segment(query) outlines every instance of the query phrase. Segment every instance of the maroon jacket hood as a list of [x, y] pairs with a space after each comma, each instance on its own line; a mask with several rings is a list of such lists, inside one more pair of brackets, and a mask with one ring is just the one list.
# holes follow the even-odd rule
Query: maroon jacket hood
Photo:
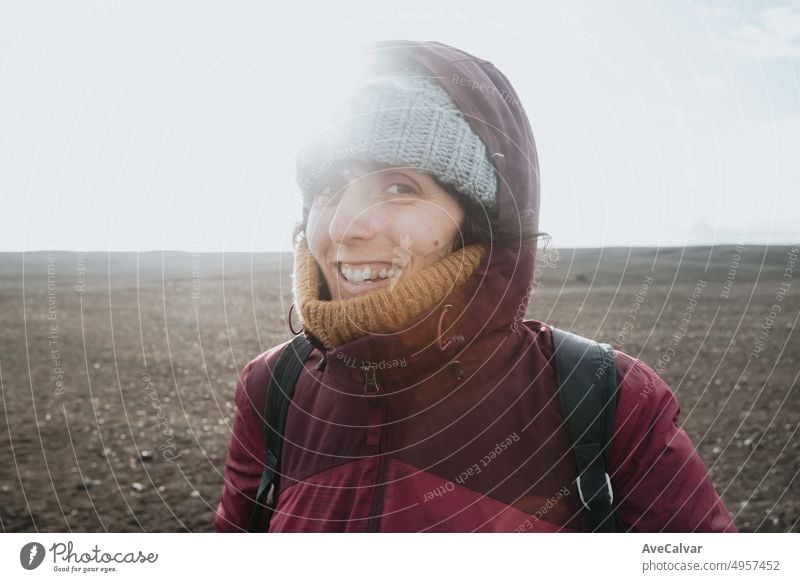
[[[506, 77], [492, 63], [438, 42], [382, 41], [369, 45], [374, 66], [384, 61], [388, 67], [402, 64], [435, 77], [452, 98], [486, 146], [497, 171], [497, 209], [500, 219], [512, 221], [529, 214], [528, 223], [538, 227], [539, 203], [539, 181], [538, 160], [533, 136], [527, 116], [515, 91]], [[338, 370], [355, 382], [363, 373], [351, 364], [411, 357], [416, 365], [378, 372], [387, 385], [412, 381], [411, 370], [432, 370], [443, 363], [442, 352], [435, 347], [448, 337], [465, 340], [454, 345], [467, 345], [476, 336], [498, 330], [506, 330], [523, 318], [534, 278], [536, 251], [536, 239], [512, 248], [490, 247], [484, 259], [469, 279], [438, 306], [409, 322], [404, 330], [386, 335], [369, 335], [342, 346], [349, 364]], [[439, 334], [439, 323], [444, 305], [449, 305], [444, 332]], [[306, 330], [306, 336], [319, 350], [324, 351], [323, 343]]]

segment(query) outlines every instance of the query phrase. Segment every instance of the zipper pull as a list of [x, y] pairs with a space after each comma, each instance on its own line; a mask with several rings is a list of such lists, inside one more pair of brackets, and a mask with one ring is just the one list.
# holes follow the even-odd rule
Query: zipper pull
[[[367, 446], [380, 448], [380, 444], [382, 428], [381, 424], [383, 413], [381, 403], [384, 398], [371, 398], [366, 401], [369, 409], [369, 418], [366, 439]], [[365, 385], [363, 394], [367, 394], [371, 392], [376, 393], [380, 392], [376, 377], [377, 364], [374, 365], [363, 361], [362, 366], [365, 376]]]
[[456, 380], [460, 380], [464, 375], [464, 371], [458, 360], [453, 360], [450, 364], [451, 369]]
[[379, 392], [380, 389], [377, 383], [376, 376], [376, 370], [377, 366], [372, 366], [366, 363], [361, 366], [365, 373], [365, 386], [364, 393], [375, 392]]

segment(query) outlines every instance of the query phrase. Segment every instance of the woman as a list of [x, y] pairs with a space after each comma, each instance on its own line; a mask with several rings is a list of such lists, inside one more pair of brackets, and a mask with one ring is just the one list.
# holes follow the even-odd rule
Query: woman
[[[286, 422], [280, 493], [268, 531], [591, 531], [590, 520], [576, 490], [576, 467], [556, 392], [551, 326], [523, 318], [534, 276], [539, 206], [538, 162], [530, 124], [507, 78], [490, 63], [440, 43], [394, 41], [370, 45], [375, 62], [365, 82], [355, 86], [349, 114], [306, 146], [298, 158], [298, 180], [304, 196], [304, 218], [296, 233], [295, 305], [313, 349], [297, 382]], [[736, 531], [733, 524], [688, 436], [676, 423], [679, 406], [668, 386], [646, 364], [615, 350], [618, 399], [608, 468], [619, 522], [627, 531]], [[244, 368], [236, 390], [237, 409], [215, 526], [218, 531], [243, 531], [251, 514], [264, 465], [262, 404], [270, 376], [285, 343], [255, 358]]]

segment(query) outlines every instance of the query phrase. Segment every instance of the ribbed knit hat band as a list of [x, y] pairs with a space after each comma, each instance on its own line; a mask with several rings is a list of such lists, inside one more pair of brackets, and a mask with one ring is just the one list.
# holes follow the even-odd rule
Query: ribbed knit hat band
[[431, 174], [439, 180], [481, 203], [491, 210], [495, 208], [497, 183], [494, 167], [484, 144], [449, 95], [436, 79], [404, 68], [371, 79], [353, 89], [344, 119], [323, 130], [301, 149], [297, 157], [297, 180], [304, 197], [304, 207], [309, 208], [313, 200], [313, 186], [330, 169], [345, 160], [372, 162], [398, 167], [408, 167]]

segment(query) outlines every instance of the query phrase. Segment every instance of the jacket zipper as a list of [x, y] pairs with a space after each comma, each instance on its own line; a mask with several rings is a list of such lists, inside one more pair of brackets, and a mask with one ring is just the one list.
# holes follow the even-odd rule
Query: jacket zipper
[[[383, 423], [385, 415], [385, 398], [372, 396], [368, 402], [370, 411], [369, 416], [369, 426], [367, 434], [367, 445], [376, 447], [376, 453], [379, 459], [373, 496], [371, 503], [367, 528], [367, 532], [375, 532], [379, 531], [380, 514], [382, 509], [385, 490], [385, 482], [386, 459], [383, 453], [385, 434]], [[365, 394], [376, 394], [381, 392], [375, 377], [376, 371], [369, 367], [365, 367]]]

